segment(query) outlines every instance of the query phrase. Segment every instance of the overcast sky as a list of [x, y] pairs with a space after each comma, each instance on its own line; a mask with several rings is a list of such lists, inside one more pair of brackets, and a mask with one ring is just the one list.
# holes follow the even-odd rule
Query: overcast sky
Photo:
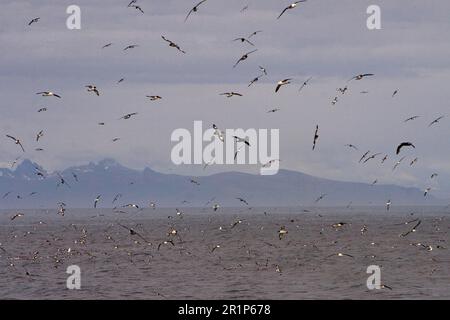
[[[183, 19], [197, 1], [181, 0], [138, 0], [145, 14], [127, 6], [128, 0], [95, 1], [91, 0], [48, 0], [32, 1], [2, 0], [0, 14], [0, 93], [1, 97], [0, 140], [0, 166], [6, 167], [18, 156], [36, 161], [50, 171], [111, 157], [132, 168], [149, 167], [158, 171], [196, 175], [235, 170], [258, 173], [259, 166], [213, 166], [204, 171], [202, 166], [174, 166], [171, 161], [171, 133], [178, 128], [193, 129], [193, 120], [202, 120], [206, 129], [214, 123], [221, 128], [280, 128], [280, 155], [282, 168], [300, 171], [320, 177], [349, 181], [389, 183], [422, 188], [431, 187], [436, 196], [450, 198], [450, 89], [449, 2], [440, 0], [365, 1], [361, 0], [310, 0], [276, 18], [289, 1], [273, 0], [208, 0], [184, 24]], [[368, 30], [366, 9], [371, 3], [381, 6], [382, 30]], [[259, 50], [235, 68], [231, 68], [241, 55], [254, 49], [251, 45], [230, 41], [257, 30], [263, 31], [250, 39]], [[73, 4], [81, 7], [81, 30], [68, 30], [66, 8]], [[395, 155], [395, 147], [402, 141], [412, 141], [417, 148], [401, 152], [407, 157], [396, 172], [391, 169], [400, 157]], [[384, 154], [363, 166], [357, 162], [367, 150]], [[338, 89], [348, 84], [349, 90], [334, 107], [330, 104]], [[268, 75], [248, 89], [248, 82], [260, 74], [259, 65], [267, 67]], [[27, 151], [24, 155], [14, 143], [6, 138], [7, 133], [21, 138]], [[293, 83], [274, 94], [276, 81], [293, 77]], [[374, 73], [376, 77], [346, 83], [353, 75], [367, 72]], [[63, 99], [39, 97], [35, 92], [50, 90], [62, 95]], [[311, 151], [315, 125], [320, 125], [320, 136], [316, 151]], [[180, 53], [162, 40], [161, 34], [179, 44], [186, 54]], [[85, 91], [86, 84], [96, 84], [102, 94], [99, 98]], [[237, 91], [245, 96], [228, 99], [218, 94], [227, 91]], [[118, 120], [123, 114], [137, 112], [138, 116], [128, 120]], [[441, 115], [449, 116], [429, 129], [429, 123]], [[300, 94], [300, 84], [310, 76], [314, 78]], [[161, 95], [163, 100], [150, 102], [145, 95]], [[42, 129], [45, 135], [37, 145], [34, 136]], [[123, 48], [131, 44], [139, 44], [137, 48], [123, 52]], [[359, 152], [343, 146], [349, 143], [359, 146]], [[416, 115], [422, 117], [405, 124], [403, 120]], [[29, 27], [28, 22], [36, 16], [42, 19]], [[380, 159], [385, 153], [390, 156], [382, 166]], [[408, 164], [416, 157], [420, 159], [413, 168]], [[268, 109], [280, 108], [280, 112], [268, 114]], [[429, 176], [436, 172], [440, 176], [432, 181]], [[105, 49], [100, 48], [110, 41], [113, 45]], [[392, 93], [398, 89], [399, 94], [392, 99]], [[47, 106], [48, 112], [36, 111]], [[33, 151], [40, 146], [44, 151]]]

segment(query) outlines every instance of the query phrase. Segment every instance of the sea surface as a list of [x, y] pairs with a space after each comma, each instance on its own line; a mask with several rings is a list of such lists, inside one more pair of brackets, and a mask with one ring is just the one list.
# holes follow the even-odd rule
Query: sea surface
[[[110, 209], [88, 210], [67, 209], [64, 216], [57, 215], [57, 209], [43, 210], [0, 210], [0, 299], [450, 299], [450, 210], [442, 208], [412, 208], [394, 208], [388, 213], [385, 208], [234, 208], [220, 208], [215, 212], [211, 209], [184, 209], [178, 216], [175, 209], [127, 209], [117, 213]], [[382, 289], [369, 290], [367, 286], [367, 268], [372, 265], [380, 266]], [[81, 289], [67, 289], [67, 267], [77, 265], [81, 272]], [[404, 235], [421, 220], [415, 232]], [[12, 220], [12, 216], [19, 212], [25, 214]], [[280, 236], [279, 232], [282, 227], [288, 232]]]

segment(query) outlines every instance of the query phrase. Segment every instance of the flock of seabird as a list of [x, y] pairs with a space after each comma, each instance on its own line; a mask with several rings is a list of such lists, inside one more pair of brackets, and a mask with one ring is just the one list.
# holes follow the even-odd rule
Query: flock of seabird
[[[184, 215], [181, 210], [175, 208], [175, 216], [169, 216], [167, 220], [172, 221], [169, 230], [166, 235], [157, 245], [157, 251], [176, 248], [183, 243], [174, 223], [174, 219], [183, 219]], [[114, 223], [128, 232], [131, 237], [138, 239], [134, 242], [152, 245], [143, 232], [137, 231], [137, 227], [131, 227], [119, 222]], [[373, 153], [369, 150], [362, 155], [359, 162], [364, 164], [372, 160], [381, 159], [381, 164], [387, 160], [389, 156], [378, 152]], [[404, 239], [416, 231], [423, 222], [419, 218], [405, 223], [405, 225], [414, 223], [413, 227], [398, 235]], [[237, 37], [231, 42], [239, 42], [255, 48], [255, 43], [250, 40], [263, 30], [258, 30], [245, 37]], [[137, 204], [130, 203], [114, 207], [114, 213], [127, 213], [123, 209], [133, 209], [141, 211], [145, 208]], [[197, 3], [187, 14], [184, 20], [185, 24], [191, 16], [199, 11], [202, 7], [207, 5], [207, 0], [203, 0]], [[416, 145], [409, 141], [399, 143], [394, 151], [397, 156], [406, 148], [416, 149]], [[285, 241], [289, 236], [288, 228], [283, 224], [277, 231], [278, 241]], [[354, 255], [340, 251], [325, 256], [325, 260], [336, 257], [355, 259]], [[281, 88], [293, 83], [293, 78], [287, 78], [276, 82], [275, 93], [279, 93]], [[259, 66], [261, 74], [253, 78], [247, 86], [250, 87], [268, 74], [266, 67]], [[232, 67], [236, 68], [259, 49], [256, 48], [243, 54]], [[234, 157], [242, 148], [251, 146], [247, 138], [232, 136], [240, 146]], [[228, 227], [220, 226], [220, 232], [232, 230], [245, 221], [241, 219], [235, 219]], [[307, 0], [302, 0], [293, 3], [283, 9], [277, 18], [279, 19], [288, 12]], [[347, 83], [354, 81], [359, 81], [369, 77], [375, 77], [374, 73], [360, 73], [349, 79]], [[312, 150], [316, 152], [319, 141], [319, 125], [317, 124], [314, 129]], [[162, 40], [182, 54], [187, 54], [178, 44], [161, 35]], [[101, 92], [94, 83], [84, 86], [88, 92], [100, 97]], [[40, 91], [35, 94], [45, 97], [51, 97], [62, 99], [62, 95], [49, 91]], [[25, 149], [20, 139], [8, 134], [7, 138], [19, 147], [21, 151], [25, 153]], [[58, 173], [58, 182], [57, 187], [63, 186], [72, 188], [65, 177]], [[206, 203], [213, 212], [218, 212], [221, 204], [214, 202], [214, 198]], [[61, 216], [65, 216], [67, 205], [61, 201], [58, 205], [57, 214]], [[219, 140], [224, 141], [223, 131], [213, 124], [214, 134]], [[219, 94], [228, 98], [244, 96], [236, 91], [230, 91]], [[93, 200], [93, 208], [97, 209], [99, 204], [105, 201], [100, 193]], [[217, 254], [222, 248], [223, 244], [213, 244], [210, 249], [210, 254]], [[128, 8], [133, 8], [143, 14], [144, 10], [133, 0], [128, 4]], [[309, 77], [301, 83], [298, 91], [300, 92], [311, 83], [313, 77]], [[242, 196], [235, 198], [239, 203], [251, 209], [249, 201]], [[11, 261], [11, 266], [14, 267], [13, 258], [4, 247], [4, 244], [0, 243], [0, 249]], [[348, 225], [344, 222], [338, 222], [330, 226], [336, 231]], [[9, 217], [11, 222], [23, 217], [24, 213], [18, 212]], [[433, 246], [415, 242], [413, 245], [431, 251]], [[118, 120], [127, 120], [137, 115], [136, 111], [122, 116]], [[87, 232], [83, 228], [81, 238], [77, 241], [82, 244], [87, 240]], [[337, 89], [339, 94], [344, 95], [349, 91], [349, 85]], [[36, 144], [44, 137], [44, 130], [40, 130], [36, 135]], [[437, 124], [446, 116], [441, 116], [430, 122], [429, 127]], [[152, 102], [163, 98], [159, 95], [146, 95]], [[124, 47], [123, 52], [136, 48], [138, 44], [131, 44]], [[393, 171], [407, 158], [402, 156], [394, 165]], [[356, 145], [349, 143], [344, 146], [355, 151], [360, 150]], [[316, 204], [323, 200], [328, 194], [320, 194], [314, 202]], [[273, 159], [261, 166], [267, 168], [280, 159]], [[116, 203], [123, 197], [119, 192], [112, 200], [112, 204]], [[275, 272], [282, 274], [282, 270], [280, 264], [274, 264]], [[28, 24], [30, 26], [41, 21], [41, 17], [32, 19]], [[420, 117], [416, 115], [404, 120], [405, 123], [416, 120]], [[386, 211], [390, 211], [392, 203], [390, 199], [386, 201]], [[201, 186], [198, 181], [192, 178], [188, 181], [195, 186]], [[365, 224], [360, 230], [363, 235], [368, 232], [368, 228]], [[332, 100], [333, 107], [339, 102], [339, 97], [335, 96]], [[148, 208], [156, 209], [156, 202], [149, 202]], [[400, 93], [398, 88], [392, 93], [392, 97], [396, 97]], [[410, 163], [411, 167], [419, 160], [416, 156]], [[427, 187], [424, 192], [424, 197], [431, 191], [431, 187]], [[100, 47], [105, 49], [113, 45], [111, 42]], [[439, 173], [431, 173], [431, 179], [437, 178]], [[266, 112], [275, 113], [281, 108], [275, 108]], [[264, 263], [256, 265], [268, 267], [268, 260]], [[74, 181], [78, 182], [77, 174], [73, 173]], [[37, 112], [46, 112], [47, 108], [41, 108]], [[37, 174], [43, 176], [39, 168], [36, 168]], [[55, 264], [60, 263], [60, 258], [55, 258]], [[249, 6], [245, 6], [240, 12], [246, 11]], [[19, 158], [15, 158], [12, 167], [16, 164]], [[11, 192], [4, 194], [3, 199], [9, 196]], [[384, 284], [381, 288], [393, 289]], [[72, 249], [68, 248], [67, 254], [72, 254]], [[112, 236], [108, 235], [107, 240], [113, 240]], [[113, 138], [114, 143], [121, 138]], [[124, 77], [117, 82], [124, 82]], [[375, 180], [372, 185], [376, 184], [379, 180]], [[36, 252], [35, 259], [40, 255]], [[311, 211], [304, 210], [304, 214]], [[443, 246], [434, 246], [439, 249]], [[269, 243], [270, 247], [276, 245]], [[98, 125], [104, 125], [103, 121]], [[35, 195], [36, 191], [29, 195]], [[114, 248], [120, 248], [117, 244]], [[351, 207], [352, 202], [347, 206]]]

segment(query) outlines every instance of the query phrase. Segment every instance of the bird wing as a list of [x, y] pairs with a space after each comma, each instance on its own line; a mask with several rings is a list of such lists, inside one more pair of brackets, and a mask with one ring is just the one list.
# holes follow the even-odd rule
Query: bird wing
[[278, 19], [291, 7], [286, 7], [280, 14], [277, 18]]

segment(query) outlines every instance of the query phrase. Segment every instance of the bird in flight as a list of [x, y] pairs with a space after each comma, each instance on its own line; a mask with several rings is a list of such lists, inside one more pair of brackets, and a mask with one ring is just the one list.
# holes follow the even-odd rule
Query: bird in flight
[[39, 132], [36, 137], [36, 142], [38, 142], [40, 138], [44, 136], [43, 130], [39, 131]]
[[130, 49], [133, 49], [139, 46], [140, 45], [132, 44], [134, 45], [129, 45], [122, 50], [125, 51]]
[[283, 14], [288, 10], [293, 9], [297, 7], [299, 3], [304, 2], [306, 2], [306, 0], [299, 0], [301, 1], [297, 1], [291, 4], [284, 9], [277, 18], [278, 19], [280, 19]]
[[223, 95], [227, 97], [228, 98], [230, 98], [234, 96], [240, 96], [242, 97], [243, 95], [239, 93], [235, 92], [224, 92], [226, 93], [222, 93], [219, 95]]
[[392, 204], [391, 200], [388, 200], [386, 203], [386, 208], [388, 212], [390, 209], [391, 204]]
[[100, 94], [100, 93], [95, 85], [88, 85], [84, 86], [86, 87], [88, 92], [94, 92], [98, 97]]
[[144, 12], [142, 8], [138, 5], [133, 5], [135, 4], [131, 5], [128, 7], [134, 8], [139, 11], [143, 14], [144, 14]]
[[40, 19], [40, 17], [36, 17], [38, 18], [33, 18], [28, 24], [30, 27], [33, 23], [37, 23]]
[[21, 217], [25, 215], [21, 213], [17, 213], [13, 215], [10, 219], [12, 221], [19, 217]]
[[111, 46], [113, 43], [108, 43], [103, 46], [102, 45], [102, 49], [104, 49]]
[[316, 127], [313, 140], [313, 145], [312, 150], [315, 150], [317, 141], [319, 137], [318, 133], [319, 129], [319, 127], [317, 124]]
[[232, 40], [233, 42], [237, 41], [241, 41], [241, 43], [242, 43], [246, 42], [252, 46], [254, 46], [254, 44], [252, 42], [248, 40], [248, 38], [243, 37], [240, 37], [236, 38]]
[[20, 146], [23, 152], [25, 152], [25, 150], [20, 140], [10, 135], [6, 135], [6, 137], [14, 141], [15, 144]]
[[249, 205], [249, 203], [244, 199], [240, 197], [235, 198], [246, 205]]
[[430, 127], [434, 125], [435, 124], [439, 123], [439, 121], [443, 119], [445, 116], [441, 116], [439, 117], [430, 123], [428, 127]]
[[392, 97], [394, 97], [398, 94], [399, 90], [395, 90], [392, 95]]
[[410, 121], [412, 121], [420, 117], [421, 116], [413, 116], [403, 121], [406, 123]]
[[99, 195], [95, 198], [94, 203], [94, 208], [97, 208], [97, 205], [101, 198], [101, 195]]
[[248, 56], [253, 53], [259, 50], [257, 49], [254, 50], [249, 52], [248, 52], [243, 55], [242, 56], [235, 64], [233, 67], [234, 68], [241, 62], [246, 60], [247, 58], [248, 60]]
[[278, 80], [277, 85], [275, 89], [275, 92], [278, 92], [282, 86], [290, 84], [292, 79], [284, 79], [279, 81]]
[[263, 73], [263, 74], [267, 76], [268, 75], [267, 70], [267, 69], [262, 66], [259, 66], [259, 68]]
[[44, 97], [55, 96], [53, 97], [61, 98], [61, 96], [50, 91], [45, 91], [41, 92], [35, 93], [41, 95]]
[[162, 99], [162, 97], [158, 95], [148, 95], [145, 97], [147, 97], [152, 101], [154, 101]]
[[194, 13], [198, 12], [198, 9], [200, 5], [207, 1], [208, 0], [203, 0], [198, 3], [190, 10], [185, 18], [184, 22], [186, 22], [189, 17], [192, 13]]
[[356, 150], [359, 150], [355, 145], [351, 144], [346, 144], [345, 146], [349, 148], [352, 148]]
[[376, 156], [381, 155], [381, 153], [378, 153], [374, 154], [370, 156], [365, 159], [364, 163], [367, 163], [369, 160], [374, 159], [375, 159]]
[[327, 194], [323, 194], [319, 196], [315, 201], [315, 203], [317, 203], [322, 200], [323, 200], [326, 195], [327, 197]]
[[363, 155], [360, 159], [359, 162], [360, 163], [365, 159], [370, 152], [370, 150], [368, 151], [364, 154]]
[[399, 145], [398, 146], [396, 150], [396, 152], [397, 156], [400, 152], [402, 148], [407, 147], [411, 147], [415, 148], [415, 146], [410, 142], [404, 142]]
[[234, 138], [236, 142], [242, 142], [249, 146], [250, 146], [250, 145], [249, 141], [243, 138], [237, 136], [233, 136], [233, 138]]
[[308, 84], [312, 79], [312, 77], [309, 78], [305, 81], [303, 83], [299, 89], [299, 92], [301, 92]]
[[121, 119], [125, 119], [125, 120], [129, 119], [133, 116], [137, 115], [139, 113], [133, 112], [135, 113], [130, 113], [123, 116], [124, 117], [119, 118], [119, 120]]
[[279, 241], [280, 240], [282, 240], [284, 236], [285, 236], [289, 233], [288, 232], [285, 226], [281, 226], [278, 232]]
[[282, 109], [277, 108], [273, 108], [275, 109], [272, 109], [266, 112], [269, 113], [274, 113], [279, 111]]
[[401, 237], [405, 237], [411, 233], [417, 232], [416, 231], [417, 227], [421, 224], [421, 220], [418, 220], [418, 221], [414, 227], [408, 231], [400, 235]]
[[398, 160], [394, 166], [392, 171], [394, 171], [401, 163], [406, 157], [403, 157], [399, 160]]
[[374, 76], [374, 74], [368, 73], [364, 74], [360, 74], [353, 77], [349, 80], [347, 81], [357, 80], [361, 80], [366, 77], [373, 76]]
[[219, 140], [223, 142], [224, 141], [224, 137], [222, 131], [214, 124], [213, 123], [214, 135], [216, 136], [220, 139]]
[[166, 36], [161, 36], [163, 40], [169, 43], [169, 47], [171, 47], [176, 48], [176, 49], [184, 54], [186, 54], [186, 52], [179, 47], [180, 46], [170, 40], [168, 40], [168, 39], [164, 37]]

